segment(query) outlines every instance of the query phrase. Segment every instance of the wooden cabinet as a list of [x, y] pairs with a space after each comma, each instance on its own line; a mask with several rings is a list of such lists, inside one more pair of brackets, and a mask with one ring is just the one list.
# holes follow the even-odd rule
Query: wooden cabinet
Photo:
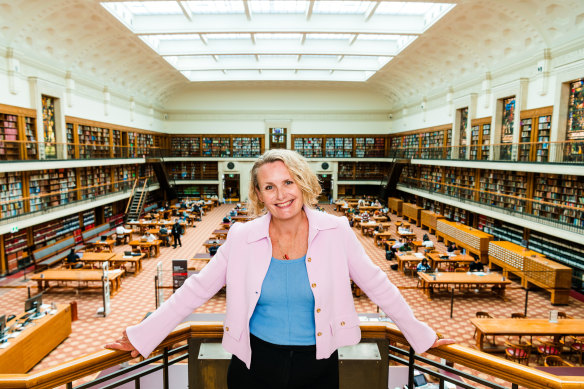
[[435, 233], [438, 220], [446, 218], [442, 215], [428, 210], [421, 210], [420, 214], [421, 218], [420, 224], [422, 228], [427, 228], [430, 233]]
[[549, 157], [551, 128], [551, 118], [553, 107], [542, 108], [524, 111], [521, 112], [520, 131], [520, 143], [518, 153], [518, 160], [521, 162], [548, 162]]
[[388, 198], [388, 207], [390, 211], [400, 217], [402, 216], [403, 205], [403, 201], [401, 199], [395, 198]]
[[488, 263], [488, 256], [489, 242], [493, 240], [493, 236], [473, 228], [460, 223], [452, 222], [445, 220], [438, 220], [437, 223], [436, 235], [440, 241], [441, 238], [446, 242], [453, 242], [458, 246], [480, 257], [483, 263]]
[[407, 203], [403, 203], [402, 208], [402, 213], [403, 217], [409, 219], [410, 222], [414, 223], [418, 226], [420, 226], [421, 222], [421, 214], [422, 208], [417, 206], [416, 204]]

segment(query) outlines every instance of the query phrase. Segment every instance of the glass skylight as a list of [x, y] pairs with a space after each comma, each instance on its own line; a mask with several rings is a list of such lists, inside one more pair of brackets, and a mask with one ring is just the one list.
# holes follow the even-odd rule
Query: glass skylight
[[455, 6], [447, 3], [423, 2], [324, 0], [247, 0], [214, 0], [172, 1], [130, 0], [102, 2], [102, 6], [170, 64], [191, 81], [286, 80], [321, 80], [363, 82], [376, 73]]
[[309, 2], [308, 1], [294, 0], [277, 0], [273, 1], [263, 0], [252, 0], [248, 2], [252, 13], [303, 13], [307, 11]]
[[237, 14], [245, 12], [244, 6], [242, 1], [238, 0], [229, 1], [217, 0], [191, 1], [185, 2], [191, 11], [196, 14]]
[[364, 14], [369, 8], [373, 2], [369, 1], [340, 1], [334, 0], [328, 1], [319, 1], [315, 2], [313, 12], [316, 14]]

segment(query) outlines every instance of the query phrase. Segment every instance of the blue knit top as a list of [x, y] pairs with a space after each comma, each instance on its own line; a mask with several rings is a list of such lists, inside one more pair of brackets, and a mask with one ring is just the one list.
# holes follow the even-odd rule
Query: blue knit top
[[272, 257], [269, 268], [262, 285], [261, 294], [253, 314], [250, 320], [250, 332], [262, 340], [275, 344], [286, 345], [316, 345], [315, 337], [314, 298], [309, 282], [305, 262], [306, 256], [297, 259], [289, 260], [280, 260]]

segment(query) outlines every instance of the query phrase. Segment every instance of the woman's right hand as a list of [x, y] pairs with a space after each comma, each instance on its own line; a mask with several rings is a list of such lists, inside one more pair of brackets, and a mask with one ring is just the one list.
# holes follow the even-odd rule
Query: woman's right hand
[[104, 348], [108, 349], [126, 351], [130, 351], [133, 358], [138, 356], [140, 354], [138, 350], [132, 345], [128, 338], [125, 330], [124, 329], [121, 339], [116, 340], [115, 342], [106, 344]]

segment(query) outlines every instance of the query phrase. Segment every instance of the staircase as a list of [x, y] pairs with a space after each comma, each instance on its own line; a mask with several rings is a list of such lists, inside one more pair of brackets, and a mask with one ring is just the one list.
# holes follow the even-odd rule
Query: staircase
[[410, 162], [407, 160], [394, 160], [390, 165], [386, 174], [380, 183], [380, 191], [379, 196], [380, 200], [386, 201], [388, 197], [394, 197], [397, 195], [396, 190], [397, 184], [399, 180], [401, 173], [405, 164]]
[[178, 194], [176, 188], [176, 183], [174, 179], [171, 179], [167, 171], [164, 163], [164, 158], [148, 159], [147, 162], [151, 163], [153, 167], [155, 173], [161, 190], [166, 194], [166, 200], [169, 201], [178, 198]]
[[126, 223], [132, 220], [138, 220], [143, 211], [146, 201], [148, 194], [146, 189], [148, 180], [146, 178], [143, 182], [142, 186], [137, 186], [139, 180], [136, 180], [132, 194], [129, 200], [128, 205], [126, 209], [125, 220]]

